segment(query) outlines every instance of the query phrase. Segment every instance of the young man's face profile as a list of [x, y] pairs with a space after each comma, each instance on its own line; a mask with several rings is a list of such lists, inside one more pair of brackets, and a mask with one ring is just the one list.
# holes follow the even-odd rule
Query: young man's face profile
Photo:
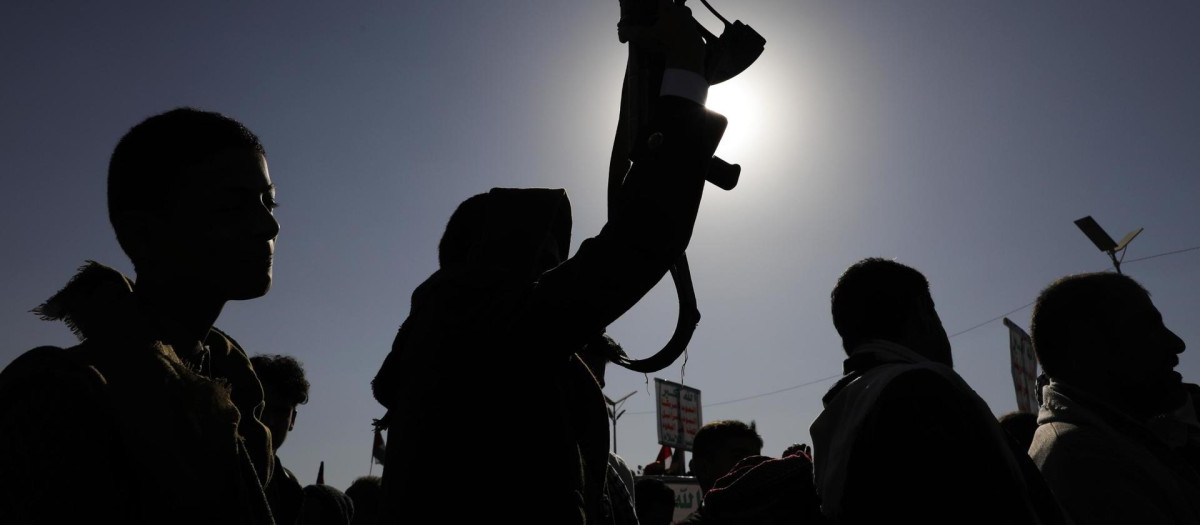
[[1165, 412], [1182, 403], [1184, 394], [1181, 375], [1174, 370], [1179, 362], [1178, 354], [1185, 350], [1185, 343], [1163, 324], [1162, 316], [1145, 292], [1131, 288], [1123, 293], [1125, 297], [1116, 308], [1121, 309], [1117, 321], [1110, 326], [1111, 333], [1107, 340], [1111, 344], [1097, 352], [1096, 366], [1104, 368], [1105, 375], [1110, 378], [1114, 389], [1137, 400], [1148, 414]]
[[180, 277], [191, 280], [196, 284], [206, 286], [226, 300], [250, 299], [264, 295], [271, 287], [274, 247], [279, 226], [273, 216], [275, 193], [264, 157], [251, 149], [225, 149], [202, 162], [183, 170], [184, 181], [174, 199], [174, 205], [168, 216], [165, 242], [167, 254]]

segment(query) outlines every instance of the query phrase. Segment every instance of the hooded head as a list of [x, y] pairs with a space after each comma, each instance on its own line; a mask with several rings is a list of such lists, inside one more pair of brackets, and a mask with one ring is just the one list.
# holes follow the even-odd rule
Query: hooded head
[[494, 188], [490, 192], [473, 196], [460, 204], [450, 219], [439, 245], [439, 264], [442, 269], [462, 268], [485, 269], [490, 273], [499, 274], [512, 279], [531, 280], [564, 261], [568, 256], [571, 228], [571, 213], [569, 201], [563, 189], [526, 189]]
[[[391, 408], [396, 400], [402, 398], [404, 390], [419, 390], [434, 383], [427, 371], [442, 366], [430, 364], [442, 354], [425, 351], [404, 351], [408, 347], [421, 348], [447, 333], [460, 333], [470, 314], [463, 311], [463, 307], [477, 304], [492, 288], [533, 283], [544, 273], [564, 261], [568, 256], [571, 225], [570, 203], [563, 189], [519, 189], [495, 188], [487, 193], [476, 195], [461, 203], [451, 217], [439, 245], [439, 271], [414, 291], [412, 309], [393, 342], [392, 350], [371, 384], [375, 398], [386, 407]], [[390, 413], [377, 426], [387, 428], [391, 423]], [[415, 372], [415, 377], [404, 376], [405, 371]]]

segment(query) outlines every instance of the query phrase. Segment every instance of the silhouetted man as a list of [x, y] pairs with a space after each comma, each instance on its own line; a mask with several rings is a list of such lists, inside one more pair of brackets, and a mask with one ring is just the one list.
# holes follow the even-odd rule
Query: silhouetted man
[[351, 525], [355, 514], [354, 501], [347, 495], [341, 491], [328, 485], [318, 483], [306, 486], [303, 490], [303, 502], [299, 512], [299, 517], [295, 524], [300, 525]]
[[641, 478], [635, 482], [636, 508], [640, 525], [672, 525], [676, 505], [675, 498], [675, 491], [659, 479], [653, 478]]
[[[643, 296], [660, 279], [689, 243], [707, 170], [724, 118], [706, 111], [699, 100], [678, 95], [706, 93], [707, 85], [701, 74], [704, 49], [689, 12], [664, 2], [658, 27], [632, 37], [664, 49], [668, 75], [701, 83], [677, 94], [673, 83], [664, 81], [653, 121], [642, 131], [612, 218], [597, 236], [584, 242], [574, 257], [567, 258], [572, 214], [564, 191], [545, 189], [495, 189], [468, 199], [452, 214], [439, 246], [439, 269], [414, 291], [410, 310], [373, 385], [375, 398], [389, 410], [382, 422], [389, 428], [381, 522], [396, 523], [427, 509], [445, 509], [454, 519], [469, 520], [501, 516], [525, 523], [598, 523], [608, 464], [608, 420], [603, 396], [594, 378], [575, 354]], [[488, 483], [464, 505], [457, 488], [466, 473], [488, 476]], [[534, 457], [540, 466], [536, 484], [514, 482], [507, 474]]]
[[298, 405], [307, 403], [309, 387], [301, 362], [290, 356], [278, 355], [256, 355], [250, 360], [263, 388], [265, 404], [261, 419], [271, 432], [274, 469], [272, 477], [265, 489], [268, 501], [277, 523], [290, 524], [296, 522], [303, 500], [303, 486], [292, 472], [283, 466], [278, 456], [278, 451], [295, 425]]
[[716, 480], [704, 494], [702, 507], [687, 517], [680, 525], [815, 525], [829, 522], [821, 513], [820, 503], [813, 484], [813, 466], [811, 456], [801, 450], [795, 450], [779, 459], [758, 455], [747, 456], [739, 461], [725, 474]]
[[[743, 422], [734, 420], [721, 420], [705, 424], [696, 433], [693, 443], [693, 455], [688, 464], [691, 475], [695, 476], [703, 494], [707, 494], [717, 480], [732, 470], [737, 463], [747, 457], [760, 455], [763, 444], [762, 438], [757, 432], [753, 422], [749, 425]], [[706, 509], [702, 507], [690, 515], [683, 523], [703, 523]]]
[[1118, 524], [1200, 523], [1200, 438], [1195, 385], [1185, 384], [1174, 369], [1185, 343], [1166, 327], [1146, 290], [1132, 278], [1112, 273], [1095, 273], [1064, 277], [1043, 290], [1035, 304], [1031, 332], [1038, 359], [1051, 382], [1043, 388], [1043, 401], [1030, 454], [1066, 510], [1077, 523]]
[[346, 489], [345, 494], [353, 501], [354, 511], [352, 525], [376, 525], [378, 521], [378, 512], [380, 505], [382, 490], [381, 478], [377, 476], [363, 476], [358, 478]]
[[844, 363], [844, 375], [823, 398], [825, 409], [812, 425], [816, 485], [825, 515], [840, 523], [1060, 523], [1061, 515], [1030, 461], [1001, 428], [986, 403], [953, 371], [950, 343], [936, 311], [925, 276], [913, 269], [890, 260], [873, 258], [860, 261], [844, 271], [831, 295], [833, 320], [848, 357]]
[[36, 310], [46, 319], [63, 320], [83, 342], [71, 348], [40, 347], [23, 354], [0, 373], [0, 514], [6, 523], [271, 523], [261, 485], [271, 473], [270, 437], [258, 418], [264, 396], [244, 351], [231, 339], [211, 326], [227, 301], [261, 297], [271, 286], [273, 247], [279, 228], [273, 216], [274, 193], [259, 139], [240, 123], [219, 114], [184, 108], [151, 117], [124, 135], [111, 157], [108, 178], [109, 215], [120, 244], [135, 266], [136, 282], [107, 267], [90, 261], [64, 288]]
[[698, 430], [693, 443], [693, 455], [689, 463], [689, 469], [696, 478], [703, 492], [710, 490], [716, 481], [730, 471], [741, 460], [747, 457], [761, 455], [763, 441], [753, 422], [748, 425], [744, 422], [733, 420], [723, 420], [707, 423]]

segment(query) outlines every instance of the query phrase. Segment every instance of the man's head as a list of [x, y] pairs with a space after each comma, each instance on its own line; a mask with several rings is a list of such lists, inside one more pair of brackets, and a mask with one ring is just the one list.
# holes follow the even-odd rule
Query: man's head
[[382, 497], [382, 486], [381, 478], [377, 476], [363, 476], [358, 478], [346, 489], [345, 494], [353, 501], [354, 511], [352, 525], [361, 525], [374, 524], [378, 522], [378, 512]]
[[1033, 438], [1038, 426], [1037, 419], [1037, 415], [1029, 412], [1014, 411], [1006, 414], [998, 418], [998, 422], [1003, 429], [1020, 445], [1020, 450], [1027, 451], [1032, 445]]
[[308, 399], [309, 384], [305, 376], [301, 363], [292, 357], [281, 355], [256, 355], [250, 360], [263, 388], [265, 403], [262, 420], [271, 432], [273, 449], [277, 451], [286, 439], [289, 431], [293, 429], [297, 413], [296, 406], [307, 403]]
[[148, 118], [130, 130], [118, 143], [110, 160], [108, 176], [108, 209], [117, 238], [141, 277], [185, 285], [198, 291], [214, 293], [214, 299], [237, 300], [265, 295], [271, 284], [274, 244], [279, 228], [271, 212], [276, 205], [262, 146], [256, 136], [238, 122], [217, 113], [181, 108]]
[[1039, 295], [1034, 307], [1031, 335], [1038, 359], [1048, 377], [1084, 390], [1138, 416], [1148, 416], [1170, 411], [1185, 400], [1181, 377], [1174, 369], [1185, 346], [1181, 339], [1164, 326], [1161, 315], [1151, 301], [1149, 293], [1133, 279], [1116, 273], [1091, 273], [1065, 277], [1054, 282]]
[[636, 512], [640, 525], [669, 525], [672, 521], [676, 506], [675, 497], [675, 491], [661, 480], [654, 478], [643, 478], [635, 481], [634, 498], [636, 505]]
[[843, 346], [847, 354], [859, 345], [877, 339], [900, 344], [933, 360], [951, 365], [952, 360], [949, 341], [935, 308], [926, 278], [917, 270], [894, 261], [880, 258], [868, 258], [853, 264], [841, 276], [831, 294], [831, 303], [834, 326], [843, 340]]
[[511, 279], [532, 280], [566, 260], [568, 256], [572, 221], [570, 203], [564, 190], [539, 188], [494, 188], [487, 193], [475, 195], [460, 204], [452, 215], [439, 244], [439, 264], [442, 269], [471, 267], [477, 270], [482, 269], [493, 275]]
[[760, 455], [764, 442], [757, 432], [753, 421], [748, 425], [740, 421], [732, 420], [724, 420], [707, 423], [697, 433], [693, 442], [693, 457], [689, 463], [689, 467], [704, 492], [708, 491], [715, 482], [731, 470], [741, 460], [750, 456]]

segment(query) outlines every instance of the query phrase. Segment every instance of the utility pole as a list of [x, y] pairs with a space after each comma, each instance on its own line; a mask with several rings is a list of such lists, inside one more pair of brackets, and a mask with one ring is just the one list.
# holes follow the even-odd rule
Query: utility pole
[[[1121, 274], [1120, 264], [1124, 257], [1124, 252], [1132, 240], [1145, 229], [1140, 227], [1128, 233], [1119, 243], [1114, 241], [1098, 224], [1090, 215], [1075, 221], [1076, 226], [1088, 237], [1099, 250], [1108, 254], [1117, 273]], [[1116, 252], [1121, 252], [1121, 260], [1116, 257]]]

